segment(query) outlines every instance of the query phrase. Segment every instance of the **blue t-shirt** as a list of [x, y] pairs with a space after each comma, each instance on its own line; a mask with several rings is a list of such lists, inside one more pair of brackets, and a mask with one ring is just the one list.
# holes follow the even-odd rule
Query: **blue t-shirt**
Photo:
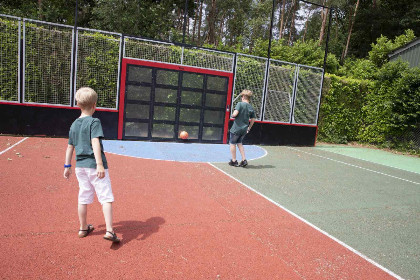
[[91, 139], [95, 138], [99, 138], [101, 149], [101, 153], [103, 164], [105, 169], [108, 169], [108, 167], [102, 143], [102, 138], [104, 137], [102, 128], [100, 120], [96, 118], [89, 116], [76, 119], [70, 127], [68, 144], [75, 146], [76, 162], [76, 167], [92, 168], [96, 169], [97, 166], [93, 150], [91, 143]]
[[237, 135], [242, 135], [246, 134], [248, 126], [249, 126], [249, 119], [256, 118], [253, 106], [246, 102], [240, 102], [236, 104], [235, 110], [239, 112], [235, 119], [230, 131], [231, 132]]

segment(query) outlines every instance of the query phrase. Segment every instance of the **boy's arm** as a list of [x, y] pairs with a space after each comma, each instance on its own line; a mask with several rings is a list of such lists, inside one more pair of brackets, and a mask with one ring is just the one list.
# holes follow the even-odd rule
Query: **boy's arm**
[[247, 132], [248, 134], [251, 129], [255, 121], [255, 118], [252, 118], [248, 127]]
[[101, 179], [105, 177], [105, 172], [102, 159], [101, 152], [101, 148], [99, 138], [92, 138], [91, 141], [93, 151], [97, 166], [97, 177]]
[[239, 111], [235, 109], [232, 115], [233, 119], [234, 118], [239, 114]]
[[[74, 146], [69, 144], [66, 150], [65, 165], [70, 165], [74, 149]], [[71, 167], [69, 167], [64, 169], [64, 176], [67, 180], [71, 174]]]

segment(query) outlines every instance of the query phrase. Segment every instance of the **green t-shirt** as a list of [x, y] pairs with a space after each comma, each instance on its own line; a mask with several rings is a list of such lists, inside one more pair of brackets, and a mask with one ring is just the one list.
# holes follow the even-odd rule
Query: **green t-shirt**
[[102, 128], [100, 120], [90, 116], [89, 116], [76, 119], [70, 127], [68, 144], [75, 146], [76, 160], [76, 167], [91, 168], [97, 169], [96, 162], [93, 151], [91, 143], [91, 139], [95, 138], [99, 138], [101, 148], [101, 152], [103, 164], [105, 169], [108, 169], [108, 167], [105, 155], [103, 151], [102, 138], [104, 137]]
[[249, 119], [255, 118], [255, 113], [253, 107], [249, 103], [245, 102], [240, 102], [236, 104], [235, 110], [239, 111], [238, 115], [237, 115], [231, 128], [230, 131], [231, 132], [237, 135], [242, 135], [246, 134], [248, 126], [249, 126]]

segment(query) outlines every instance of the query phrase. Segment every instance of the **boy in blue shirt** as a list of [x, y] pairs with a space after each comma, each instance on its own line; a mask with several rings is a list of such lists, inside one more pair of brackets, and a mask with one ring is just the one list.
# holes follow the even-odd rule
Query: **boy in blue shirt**
[[81, 116], [73, 122], [70, 128], [68, 146], [66, 152], [64, 177], [68, 179], [71, 173], [71, 161], [74, 149], [76, 153], [76, 165], [75, 172], [79, 183], [78, 210], [78, 214], [80, 223], [79, 236], [81, 238], [88, 236], [94, 229], [93, 225], [87, 223], [87, 205], [93, 202], [95, 191], [99, 201], [102, 205], [106, 226], [106, 233], [103, 238], [114, 242], [120, 242], [112, 227], [112, 202], [114, 201], [108, 169], [107, 161], [103, 150], [102, 139], [104, 137], [100, 120], [92, 117], [96, 109], [97, 94], [93, 89], [86, 87], [82, 87], [76, 93], [77, 106], [81, 109]]
[[[245, 136], [249, 132], [253, 125], [255, 121], [256, 116], [253, 107], [249, 103], [252, 93], [250, 90], [244, 90], [240, 93], [241, 97], [241, 101], [236, 106], [232, 116], [235, 120], [230, 130], [230, 150], [232, 158], [228, 165], [237, 167], [238, 166], [245, 167], [248, 163], [246, 159], [245, 154], [244, 148], [242, 143]], [[236, 144], [241, 154], [242, 160], [239, 165], [236, 159]]]

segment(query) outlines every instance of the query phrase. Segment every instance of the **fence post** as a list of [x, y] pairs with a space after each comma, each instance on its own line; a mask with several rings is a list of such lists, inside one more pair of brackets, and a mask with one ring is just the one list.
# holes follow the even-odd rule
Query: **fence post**
[[268, 49], [268, 53], [267, 58], [268, 58], [266, 70], [265, 80], [264, 85], [264, 89], [262, 98], [261, 111], [261, 120], [264, 120], [265, 108], [265, 102], [267, 93], [269, 74], [269, 70], [271, 54], [272, 31], [273, 27], [274, 14], [275, 6], [275, 0], [273, 0], [272, 3], [272, 9], [270, 26], [269, 43]]
[[323, 67], [323, 71], [321, 85], [321, 90], [319, 98], [319, 102], [317, 110], [316, 124], [318, 127], [319, 115], [321, 103], [322, 93], [324, 82], [324, 77], [326, 69], [326, 65], [328, 52], [328, 46], [330, 34], [330, 29], [332, 21], [332, 19], [333, 7], [331, 7], [329, 11], [329, 21], [328, 25], [326, 42], [325, 49]]
[[23, 76], [25, 74], [21, 71], [23, 71], [23, 43], [21, 26], [22, 22], [20, 18], [19, 17], [18, 36], [18, 103], [22, 103], [23, 80]]
[[236, 52], [234, 56], [233, 69], [233, 82], [231, 98], [230, 103], [231, 101], [230, 108], [230, 116], [231, 116], [233, 108], [234, 98], [235, 89], [236, 81], [237, 62], [237, 54]]
[[125, 39], [124, 34], [121, 34], [120, 41], [119, 55], [118, 72], [117, 90], [116, 97], [116, 108], [118, 111], [119, 107], [120, 93], [121, 79], [122, 61], [124, 56], [125, 48]]
[[300, 67], [299, 64], [296, 65], [295, 76], [293, 90], [293, 94], [291, 107], [290, 118], [290, 124], [296, 123], [295, 122], [294, 117], [295, 101], [296, 103], [297, 89], [298, 79]]
[[23, 30], [22, 35], [23, 33], [22, 46], [22, 51], [21, 49], [22, 55], [21, 64], [22, 66], [21, 73], [22, 71], [21, 87], [22, 103], [25, 103], [25, 84], [26, 60], [25, 56], [26, 49], [25, 51], [26, 45], [26, 26], [25, 17], [23, 20]]
[[76, 63], [77, 55], [77, 40], [78, 34], [77, 30], [78, 10], [78, 0], [76, 0], [75, 11], [75, 20], [73, 32], [72, 56], [71, 75], [70, 97], [70, 107], [74, 107], [74, 101], [75, 97], [74, 97], [76, 89], [76, 73], [77, 61]]

